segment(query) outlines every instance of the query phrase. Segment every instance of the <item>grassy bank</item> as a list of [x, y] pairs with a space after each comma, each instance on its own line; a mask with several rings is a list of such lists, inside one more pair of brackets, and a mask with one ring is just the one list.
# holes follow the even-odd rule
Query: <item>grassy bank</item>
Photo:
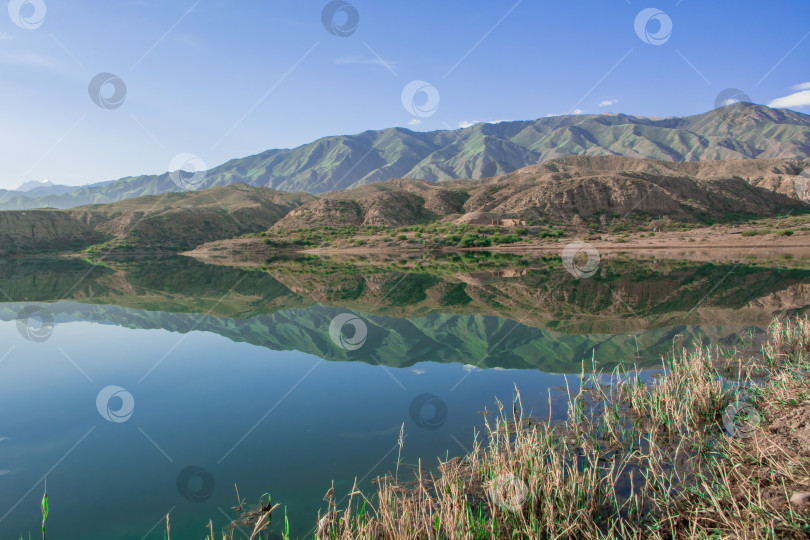
[[642, 382], [638, 372], [585, 375], [579, 393], [569, 393], [568, 420], [557, 424], [523, 415], [519, 398], [502, 409], [500, 418], [487, 426], [488, 443], [477, 446], [469, 455], [441, 463], [436, 474], [424, 472], [421, 464], [414, 478], [405, 480], [397, 474], [379, 479], [377, 493], [365, 494], [353, 489], [343, 507], [328, 493], [329, 509], [313, 527], [317, 538], [353, 539], [628, 538], [806, 538], [810, 533], [810, 426], [810, 322], [806, 317], [784, 322], [774, 321], [758, 355], [733, 350], [682, 352], [664, 360], [662, 375]]
[[770, 236], [783, 239], [796, 234], [807, 239], [810, 228], [810, 214], [769, 218], [749, 216], [731, 216], [721, 221], [676, 222], [668, 218], [635, 215], [621, 219], [604, 214], [569, 222], [527, 221], [525, 226], [511, 227], [465, 224], [443, 221], [400, 227], [364, 226], [320, 227], [281, 229], [272, 228], [265, 232], [243, 236], [260, 238], [270, 249], [282, 251], [302, 251], [316, 249], [387, 249], [392, 247], [414, 250], [451, 250], [476, 248], [541, 247], [553, 247], [557, 244], [577, 240], [600, 241], [617, 244], [649, 243], [654, 238], [664, 239], [668, 242], [686, 242], [738, 243], [745, 238], [745, 245], [755, 245], [757, 237]]

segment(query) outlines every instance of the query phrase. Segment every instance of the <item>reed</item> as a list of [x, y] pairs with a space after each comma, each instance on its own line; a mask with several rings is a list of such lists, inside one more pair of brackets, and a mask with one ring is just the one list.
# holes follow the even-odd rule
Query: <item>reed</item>
[[351, 495], [362, 501], [362, 507], [351, 503], [339, 511], [330, 500], [330, 512], [320, 519], [317, 539], [449, 539], [551, 538], [568, 539], [646, 538], [805, 538], [810, 532], [810, 518], [790, 503], [791, 490], [810, 482], [810, 463], [795, 451], [769, 443], [761, 428], [748, 440], [723, 433], [724, 415], [732, 406], [750, 402], [767, 420], [771, 412], [791, 407], [810, 407], [810, 324], [805, 317], [772, 323], [760, 355], [749, 360], [767, 374], [752, 379], [746, 366], [736, 381], [721, 375], [717, 366], [729, 364], [725, 351], [677, 351], [662, 361], [661, 375], [643, 383], [639, 371], [616, 370], [607, 377], [581, 374], [580, 390], [575, 394], [568, 390], [568, 420], [557, 424], [524, 416], [519, 396], [509, 415], [502, 406], [495, 424], [486, 423], [486, 444], [477, 443], [467, 456], [439, 463], [435, 474], [425, 473], [419, 464], [414, 481], [402, 481], [397, 474], [378, 479], [377, 493], [368, 498], [353, 488]]

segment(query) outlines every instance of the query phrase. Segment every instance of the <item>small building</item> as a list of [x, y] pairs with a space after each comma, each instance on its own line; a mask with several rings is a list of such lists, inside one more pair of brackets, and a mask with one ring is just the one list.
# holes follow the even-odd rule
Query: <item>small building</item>
[[499, 219], [491, 221], [491, 225], [496, 226], [508, 227], [512, 227], [525, 226], [527, 220], [506, 218], [507, 219]]

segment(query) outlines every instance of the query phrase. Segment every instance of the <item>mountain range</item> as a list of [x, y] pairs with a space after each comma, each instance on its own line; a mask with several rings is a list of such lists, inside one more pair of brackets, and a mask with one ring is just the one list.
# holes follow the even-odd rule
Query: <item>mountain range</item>
[[0, 254], [21, 254], [46, 251], [107, 250], [148, 252], [190, 250], [204, 243], [230, 239], [250, 233], [271, 231], [284, 237], [298, 229], [322, 230], [326, 227], [357, 227], [365, 225], [388, 228], [440, 222], [488, 226], [493, 219], [512, 218], [556, 224], [645, 218], [665, 216], [675, 222], [706, 223], [733, 220], [740, 216], [765, 217], [786, 213], [806, 214], [809, 210], [802, 182], [810, 169], [810, 161], [777, 159], [674, 162], [613, 156], [567, 156], [487, 179], [432, 182], [424, 180], [396, 179], [318, 195], [282, 191], [239, 183], [196, 191], [144, 196], [112, 203], [82, 206], [65, 210], [47, 209], [0, 212]]
[[0, 209], [69, 208], [88, 204], [109, 203], [135, 197], [241, 183], [280, 190], [316, 194], [346, 189], [393, 178], [407, 178], [431, 181], [488, 178], [568, 155], [615, 155], [671, 161], [728, 160], [762, 158], [806, 158], [810, 153], [810, 116], [789, 110], [744, 103], [737, 104], [689, 117], [655, 118], [616, 114], [556, 116], [530, 121], [512, 121], [493, 124], [480, 123], [463, 129], [426, 132], [416, 132], [403, 128], [392, 128], [346, 136], [329, 136], [293, 149], [271, 149], [256, 155], [232, 160], [193, 177], [193, 185], [178, 180], [179, 174], [140, 175], [78, 187], [57, 186], [36, 188], [29, 192], [0, 190]]

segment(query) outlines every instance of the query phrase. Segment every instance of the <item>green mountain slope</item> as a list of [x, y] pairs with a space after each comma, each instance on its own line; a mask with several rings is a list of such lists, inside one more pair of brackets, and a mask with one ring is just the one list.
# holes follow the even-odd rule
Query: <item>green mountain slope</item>
[[[788, 110], [778, 110], [759, 105], [734, 106], [732, 110], [722, 109], [688, 117], [659, 119], [621, 115], [572, 115], [494, 124], [478, 124], [464, 129], [421, 133], [402, 128], [368, 131], [356, 135], [327, 137], [293, 149], [272, 149], [256, 155], [229, 161], [208, 171], [199, 189], [239, 182], [281, 190], [320, 193], [403, 177], [428, 180], [473, 179], [500, 175], [526, 166], [569, 155], [617, 155], [675, 161], [764, 158], [804, 158], [810, 155], [810, 116]], [[165, 173], [124, 178], [116, 181], [86, 186], [69, 193], [38, 196], [16, 195], [0, 201], [0, 208], [13, 209], [51, 207], [66, 208], [86, 204], [111, 202], [134, 197], [183, 190]]]

